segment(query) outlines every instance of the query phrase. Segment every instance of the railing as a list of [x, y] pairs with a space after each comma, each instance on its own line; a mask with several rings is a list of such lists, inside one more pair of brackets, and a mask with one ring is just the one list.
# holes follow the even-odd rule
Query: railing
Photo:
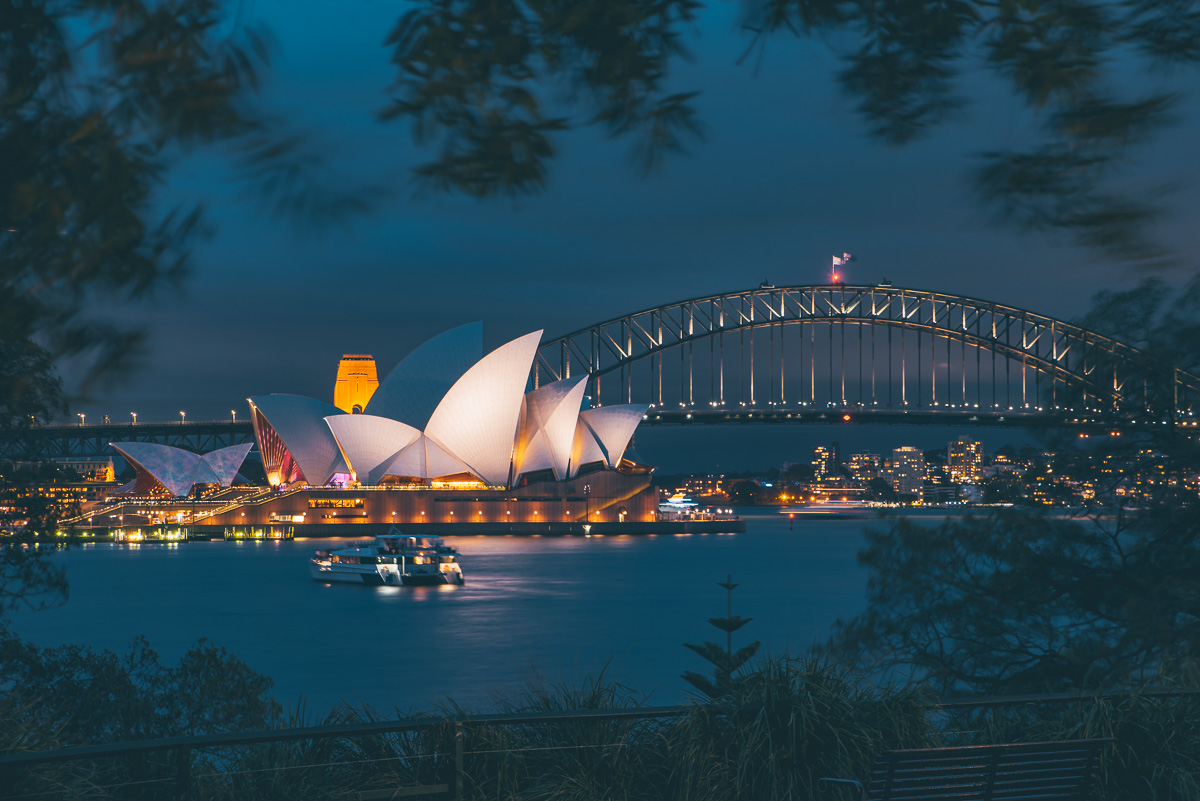
[[[367, 762], [435, 757], [452, 758], [452, 772], [444, 782], [359, 791], [360, 800], [438, 795], [451, 799], [463, 798], [465, 756], [492, 752], [466, 750], [466, 733], [472, 727], [518, 726], [589, 721], [647, 720], [681, 717], [699, 709], [697, 705], [549, 712], [471, 715], [443, 718], [426, 717], [356, 723], [175, 737], [84, 746], [52, 750], [0, 754], [0, 788], [5, 784], [5, 774], [32, 765], [58, 762], [84, 761], [163, 752], [174, 754], [174, 777], [149, 780], [140, 784], [172, 784], [171, 797], [179, 801], [186, 798], [193, 779], [192, 754], [196, 752], [261, 744], [385, 735], [448, 728], [450, 741], [446, 751], [358, 761]], [[929, 703], [931, 710], [958, 710], [1039, 704], [1094, 702], [1111, 698], [1172, 698], [1200, 695], [1200, 688], [1093, 694], [1053, 693], [990, 697], [940, 699]], [[6, 798], [33, 798], [54, 795], [50, 792], [2, 797]], [[594, 743], [560, 748], [601, 747]], [[264, 771], [282, 769], [277, 766]]]
[[220, 507], [208, 511], [204, 514], [197, 517], [206, 517], [210, 518], [233, 510], [248, 505], [260, 503], [260, 500], [264, 494], [275, 498], [274, 492], [269, 488], [264, 488], [259, 492], [240, 497], [238, 499], [231, 501]]

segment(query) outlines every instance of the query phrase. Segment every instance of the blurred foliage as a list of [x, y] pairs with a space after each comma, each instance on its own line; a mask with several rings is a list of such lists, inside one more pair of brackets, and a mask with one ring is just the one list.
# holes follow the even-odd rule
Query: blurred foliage
[[1164, 665], [1185, 662], [1200, 652], [1200, 620], [1194, 613], [1200, 603], [1200, 528], [1192, 514], [1165, 512], [1078, 521], [1004, 509], [985, 516], [949, 520], [929, 526], [901, 517], [887, 530], [870, 530], [859, 561], [870, 570], [867, 611], [835, 628], [834, 649], [851, 661], [914, 672], [915, 678], [943, 695], [966, 691], [988, 694], [1076, 690], [1097, 691], [1140, 684]]
[[[43, 534], [51, 536], [57, 531], [60, 519], [80, 515], [81, 505], [78, 492], [67, 490], [67, 485], [78, 484], [84, 480], [75, 469], [51, 463], [12, 463], [0, 462], [0, 531], [6, 534], [17, 531]], [[63, 487], [62, 493], [47, 493], [44, 488], [56, 486]]]
[[[1101, 797], [1148, 801], [1191, 801], [1200, 782], [1197, 745], [1200, 695], [1167, 698], [1138, 695], [947, 712], [919, 688], [878, 687], [827, 659], [780, 657], [762, 659], [745, 672], [746, 679], [720, 708], [695, 703], [676, 717], [610, 720], [564, 719], [535, 723], [520, 716], [579, 710], [622, 710], [642, 707], [647, 699], [602, 675], [571, 685], [534, 684], [526, 693], [496, 699], [496, 712], [511, 719], [502, 725], [470, 721], [474, 710], [449, 702], [424, 715], [432, 725], [409, 733], [330, 734], [312, 739], [193, 750], [189, 790], [177, 795], [171, 758], [156, 754], [45, 765], [1, 776], [0, 796], [42, 793], [61, 798], [192, 799], [207, 801], [330, 799], [452, 782], [456, 737], [462, 736], [464, 799], [590, 801], [731, 801], [744, 798], [813, 801], [830, 796], [815, 789], [820, 777], [864, 778], [876, 754], [887, 749], [1111, 736], [1118, 742], [1101, 760]], [[60, 728], [30, 729], [21, 698], [0, 698], [0, 738], [0, 751], [54, 747]], [[321, 725], [367, 726], [395, 719], [371, 709], [341, 706], [317, 722]], [[115, 674], [100, 674], [87, 696], [110, 689], [119, 700], [128, 697], [121, 665]], [[154, 674], [183, 695], [213, 691], [205, 684], [176, 683], [190, 674]], [[1158, 676], [1157, 686], [1195, 690], [1195, 675]], [[300, 711], [274, 717], [281, 729], [313, 725]], [[145, 712], [133, 712], [131, 720], [145, 719]]]
[[27, 339], [0, 339], [0, 429], [35, 425], [39, 421], [49, 420], [66, 412], [62, 383], [55, 371], [52, 355], [39, 345]]
[[1094, 296], [1091, 310], [1077, 323], [1088, 330], [1112, 337], [1139, 349], [1160, 362], [1193, 373], [1200, 372], [1200, 276], [1195, 276], [1182, 287], [1171, 287], [1157, 279], [1147, 279], [1134, 288], [1124, 291], [1103, 290]]
[[23, 725], [31, 730], [55, 733], [56, 747], [265, 728], [278, 722], [280, 709], [270, 695], [272, 680], [255, 672], [224, 649], [202, 640], [186, 652], [175, 666], [163, 665], [145, 640], [137, 637], [125, 654], [78, 645], [39, 648], [5, 631], [0, 632], [0, 673], [5, 702], [12, 708], [24, 708], [27, 701], [36, 705]]
[[[381, 113], [382, 119], [408, 119], [418, 143], [437, 143], [438, 157], [418, 167], [415, 174], [430, 190], [463, 192], [476, 197], [525, 194], [545, 189], [548, 162], [555, 154], [551, 134], [579, 125], [599, 125], [611, 137], [632, 136], [631, 160], [642, 175], [657, 170], [666, 154], [682, 150], [687, 140], [702, 132], [691, 102], [695, 92], [671, 93], [667, 86], [671, 59], [686, 56], [681, 29], [695, 19], [697, 0], [606, 0], [597, 3], [572, 0], [538, 0], [522, 3], [492, 0], [427, 0], [403, 15], [387, 40], [398, 73], [392, 102]], [[556, 112], [568, 108], [581, 109], [581, 119], [571, 119]]]
[[0, 261], [0, 347], [6, 355], [25, 350], [29, 362], [18, 380], [0, 380], [0, 412], [5, 423], [28, 414], [42, 415], [61, 409], [60, 386], [40, 356], [71, 357], [84, 366], [82, 385], [129, 362], [143, 340], [141, 330], [103, 316], [105, 308], [178, 283], [190, 266], [190, 248], [207, 230], [200, 206], [186, 202], [164, 210], [159, 192], [172, 162], [201, 146], [219, 146], [234, 162], [237, 178], [272, 211], [299, 217], [307, 226], [361, 210], [366, 201], [359, 190], [340, 193], [314, 183], [320, 164], [297, 137], [263, 112], [254, 97], [270, 51], [265, 33], [240, 25], [239, 7], [213, 0], [0, 0]]
[[43, 609], [65, 602], [70, 594], [64, 566], [51, 561], [55, 549], [22, 543], [1, 543], [0, 548], [0, 629], [8, 613], [18, 608], [33, 609]]
[[[184, 654], [176, 665], [164, 665], [143, 638], [136, 639], [125, 654], [73, 645], [50, 648], [37, 648], [0, 627], [0, 751], [7, 752], [268, 728], [282, 723], [280, 708], [270, 695], [272, 682], [224, 650], [202, 640]], [[0, 788], [15, 794], [41, 794], [58, 798], [113, 797], [99, 788], [107, 785], [118, 789], [117, 797], [128, 799], [174, 797], [177, 755], [170, 753], [132, 754], [114, 759], [38, 766], [25, 770], [10, 768], [0, 772]], [[202, 764], [221, 755], [203, 755], [196, 760]]]
[[[195, 748], [182, 752], [191, 776], [186, 788], [177, 784], [179, 750], [0, 769], [0, 797], [40, 794], [59, 798], [188, 799], [211, 801], [323, 799], [402, 792], [416, 785], [453, 784], [456, 748], [461, 746], [463, 799], [511, 800], [731, 801], [744, 798], [816, 801], [821, 777], [863, 778], [877, 752], [897, 748], [1112, 736], [1118, 743], [1100, 767], [1105, 797], [1147, 801], [1185, 801], [1200, 784], [1198, 695], [1159, 699], [1132, 693], [1113, 698], [1003, 706], [948, 711], [938, 706], [929, 686], [874, 685], [862, 674], [822, 656], [793, 657], [785, 655], [744, 662], [715, 703], [694, 703], [667, 717], [596, 719], [572, 717], [574, 711], [639, 709], [649, 698], [600, 674], [573, 684], [549, 685], [535, 677], [523, 692], [495, 698], [492, 712], [508, 719], [490, 723], [471, 718], [477, 711], [448, 700], [425, 713], [399, 709], [392, 715], [342, 704], [315, 723], [333, 730], [308, 739]], [[73, 646], [38, 649], [0, 631], [0, 753], [53, 749], [72, 745], [267, 728], [292, 729], [313, 725], [301, 708], [285, 715], [269, 697], [270, 681], [222, 650], [202, 641], [173, 666], [164, 665], [142, 639], [123, 654]], [[1194, 691], [1197, 675], [1177, 669], [1148, 676], [1151, 687]], [[349, 733], [346, 728], [383, 725], [397, 718], [428, 719], [428, 727], [402, 732]], [[529, 716], [565, 715], [536, 723]]]
[[[1158, 216], [1157, 189], [1136, 193], [1116, 188], [1113, 178], [1130, 160], [1135, 145], [1172, 121], [1179, 93], [1134, 88], [1200, 60], [1200, 5], [1194, 0], [1020, 0], [996, 3], [979, 0], [740, 0], [740, 25], [758, 48], [782, 37], [820, 37], [843, 62], [837, 79], [876, 138], [901, 145], [962, 114], [971, 95], [993, 95], [982, 74], [1003, 82], [1041, 128], [1027, 149], [984, 151], [973, 179], [982, 200], [999, 218], [1028, 230], [1061, 233], [1108, 256], [1145, 266], [1163, 264], [1167, 256], [1150, 239], [1146, 226]], [[418, 142], [435, 144], [438, 157], [418, 167], [417, 176], [431, 189], [479, 196], [532, 194], [545, 188], [556, 132], [597, 124], [611, 137], [632, 137], [633, 162], [644, 175], [703, 131], [692, 93], [671, 91], [671, 68], [687, 54], [683, 41], [704, 5], [696, 0], [426, 0], [402, 17], [387, 41], [398, 74], [392, 103], [381, 113], [383, 119], [407, 119]]]
[[986, 98], [990, 93], [984, 74], [1004, 83], [1041, 129], [1026, 149], [985, 150], [973, 178], [978, 195], [999, 219], [1031, 231], [1056, 232], [1115, 259], [1143, 266], [1161, 266], [1170, 257], [1152, 241], [1147, 226], [1161, 213], [1156, 201], [1163, 187], [1133, 192], [1113, 179], [1130, 162], [1134, 146], [1173, 121], [1179, 93], [1138, 87], [1160, 83], [1165, 71], [1193, 66], [1200, 58], [1200, 4], [1189, 0], [1161, 3], [1144, 0], [1020, 0], [996, 3], [966, 0], [743, 0], [745, 19], [761, 45], [776, 33], [826, 36], [849, 46], [838, 78], [877, 138], [896, 145], [911, 141], [958, 112], [967, 104], [966, 87]]

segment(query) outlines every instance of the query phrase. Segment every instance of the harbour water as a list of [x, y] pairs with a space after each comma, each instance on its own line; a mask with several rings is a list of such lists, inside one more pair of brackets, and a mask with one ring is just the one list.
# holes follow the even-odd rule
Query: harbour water
[[783, 515], [748, 516], [746, 533], [723, 535], [583, 537], [449, 537], [446, 541], [459, 549], [467, 583], [464, 587], [405, 588], [326, 585], [310, 579], [306, 560], [313, 550], [339, 544], [330, 540], [159, 545], [91, 544], [61, 554], [71, 587], [69, 602], [56, 609], [14, 615], [16, 633], [40, 645], [79, 643], [121, 651], [141, 633], [168, 663], [202, 637], [222, 646], [274, 680], [276, 696], [287, 705], [303, 700], [310, 713], [322, 713], [340, 700], [383, 710], [430, 709], [448, 697], [481, 711], [494, 707], [494, 693], [516, 694], [536, 677], [550, 683], [572, 683], [606, 668], [609, 677], [650, 696], [649, 703], [672, 704], [684, 699], [683, 670], [706, 671], [710, 667], [682, 645], [724, 638], [706, 619], [725, 614], [725, 593], [716, 585], [730, 573], [737, 584], [734, 612], [755, 619], [736, 636], [743, 643], [761, 639], [764, 653], [797, 653], [827, 636], [835, 619], [855, 615], [863, 607], [866, 575], [856, 562], [864, 525], [887, 525], [860, 519], [797, 519], [793, 530]]

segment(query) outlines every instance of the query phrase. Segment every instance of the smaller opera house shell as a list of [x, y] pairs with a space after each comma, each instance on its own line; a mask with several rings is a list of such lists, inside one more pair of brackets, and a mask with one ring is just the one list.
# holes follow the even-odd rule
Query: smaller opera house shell
[[145, 442], [116, 442], [110, 443], [135, 469], [135, 480], [118, 491], [123, 494], [140, 495], [164, 495], [175, 497], [187, 495], [198, 485], [215, 485], [219, 487], [231, 487], [253, 443], [246, 443], [223, 448], [203, 455], [175, 447]]
[[650, 469], [626, 458], [626, 450], [648, 406], [622, 405], [583, 409], [587, 375], [526, 390], [542, 331], [529, 332], [484, 355], [481, 323], [472, 323], [443, 332], [412, 351], [379, 384], [360, 415], [311, 398], [281, 394], [250, 397], [251, 419], [268, 482], [289, 498], [299, 492], [309, 503], [270, 504], [272, 517], [310, 524], [323, 521], [404, 523], [632, 520], [652, 519], [658, 501], [648, 482]]

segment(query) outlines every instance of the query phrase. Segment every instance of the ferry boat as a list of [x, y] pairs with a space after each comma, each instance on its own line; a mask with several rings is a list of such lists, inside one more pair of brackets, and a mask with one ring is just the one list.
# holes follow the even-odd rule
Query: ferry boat
[[879, 509], [859, 501], [838, 502], [830, 501], [804, 506], [793, 506], [780, 508], [780, 513], [791, 517], [828, 518], [853, 519], [877, 517]]
[[665, 499], [660, 501], [659, 507], [659, 511], [664, 513], [679, 512], [687, 512], [695, 510], [699, 505], [696, 501], [682, 493], [677, 492]]
[[441, 585], [462, 585], [464, 581], [456, 549], [446, 545], [440, 536], [408, 536], [394, 528], [387, 533], [349, 547], [330, 550], [318, 550], [310, 560], [310, 571], [315, 580], [326, 582], [340, 582], [384, 586]]

